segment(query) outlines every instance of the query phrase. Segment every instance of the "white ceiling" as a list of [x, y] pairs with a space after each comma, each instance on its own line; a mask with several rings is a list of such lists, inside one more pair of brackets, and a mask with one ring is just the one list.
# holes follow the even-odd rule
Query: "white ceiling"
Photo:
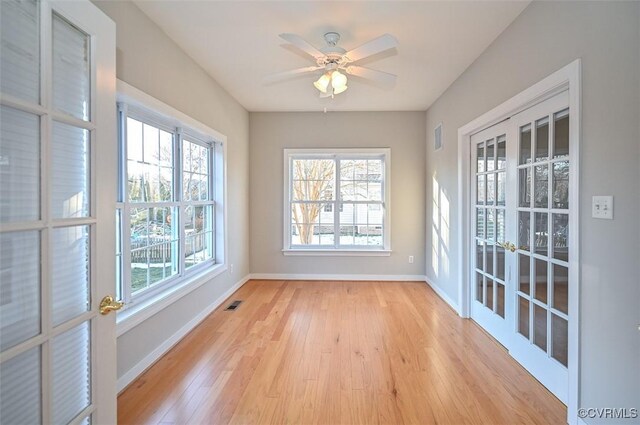
[[[528, 5], [528, 1], [357, 1], [349, 2], [303, 1], [151, 1], [137, 0], [136, 4], [217, 81], [249, 111], [320, 111], [326, 108], [331, 111], [393, 111], [426, 110], [444, 91]], [[294, 50], [277, 36], [281, 33], [296, 33], [318, 48], [324, 45], [323, 34], [329, 31], [339, 32], [342, 37], [339, 45], [348, 50], [385, 33], [393, 34], [399, 42], [398, 48], [358, 63], [374, 69], [397, 74], [397, 85], [389, 90], [350, 76], [348, 90], [332, 99], [320, 99], [312, 83], [317, 76], [309, 75], [271, 85], [263, 85], [262, 80], [265, 75], [314, 64], [309, 57]]]

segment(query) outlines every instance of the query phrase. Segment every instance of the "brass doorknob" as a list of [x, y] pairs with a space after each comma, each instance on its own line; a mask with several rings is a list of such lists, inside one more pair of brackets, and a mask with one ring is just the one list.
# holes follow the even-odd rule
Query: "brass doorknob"
[[107, 295], [101, 300], [99, 308], [102, 315], [105, 315], [112, 311], [116, 311], [121, 309], [124, 305], [124, 303], [120, 301], [115, 300], [111, 295]]
[[500, 246], [507, 250], [512, 251], [510, 252], [515, 252], [517, 248], [514, 244], [508, 241], [507, 242], [501, 243]]

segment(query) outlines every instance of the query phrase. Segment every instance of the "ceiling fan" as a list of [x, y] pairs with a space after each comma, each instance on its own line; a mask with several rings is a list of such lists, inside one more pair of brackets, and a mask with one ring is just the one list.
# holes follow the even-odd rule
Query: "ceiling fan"
[[316, 65], [291, 70], [270, 75], [264, 79], [264, 83], [273, 83], [288, 78], [303, 74], [314, 73], [323, 69], [323, 73], [313, 84], [320, 92], [320, 97], [332, 97], [347, 90], [347, 74], [371, 80], [388, 87], [393, 86], [396, 80], [396, 75], [356, 65], [354, 63], [376, 54], [396, 47], [399, 43], [391, 34], [385, 34], [349, 51], [342, 48], [337, 45], [340, 39], [340, 34], [333, 32], [328, 32], [323, 36], [327, 44], [324, 48], [317, 49], [298, 35], [287, 33], [280, 34], [281, 38], [310, 56], [315, 60]]

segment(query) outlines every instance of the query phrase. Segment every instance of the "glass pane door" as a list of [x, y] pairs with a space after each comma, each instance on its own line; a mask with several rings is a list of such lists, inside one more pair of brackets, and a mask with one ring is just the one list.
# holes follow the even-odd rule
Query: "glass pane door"
[[518, 332], [551, 357], [567, 367], [568, 278], [569, 170], [568, 150], [569, 134], [569, 109], [563, 109], [521, 126], [519, 130], [520, 150], [519, 177], [518, 235], [519, 241], [518, 254], [519, 284], [517, 295]]
[[472, 189], [474, 201], [473, 214], [473, 229], [474, 259], [473, 274], [474, 284], [472, 308], [472, 318], [506, 346], [507, 332], [506, 320], [508, 311], [507, 304], [508, 291], [507, 258], [504, 246], [506, 233], [507, 203], [507, 149], [508, 127], [504, 122], [480, 132], [472, 136], [472, 170], [473, 182]]
[[516, 194], [517, 205], [514, 211], [507, 212], [517, 222], [514, 236], [517, 240], [515, 284], [515, 315], [514, 328], [516, 335], [511, 352], [533, 375], [562, 400], [566, 401], [568, 356], [569, 290], [569, 258], [572, 250], [569, 244], [569, 225], [570, 199], [569, 175], [571, 171], [569, 156], [569, 122], [568, 93], [564, 92], [513, 117], [512, 125], [517, 135], [518, 154]]
[[90, 17], [105, 19], [90, 2], [75, 2], [59, 7], [57, 3], [32, 0], [6, 0], [0, 9], [1, 35], [0, 74], [1, 105], [0, 116], [0, 309], [0, 403], [2, 424], [48, 424], [89, 423], [95, 418], [97, 389], [95, 385], [97, 342], [96, 262], [97, 228], [94, 158], [96, 149], [97, 120], [91, 106], [95, 103], [95, 56], [91, 49], [93, 37], [78, 26], [91, 27]]

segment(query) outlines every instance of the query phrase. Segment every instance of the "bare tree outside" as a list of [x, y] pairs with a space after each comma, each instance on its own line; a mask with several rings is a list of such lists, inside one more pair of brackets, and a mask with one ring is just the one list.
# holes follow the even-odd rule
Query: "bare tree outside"
[[[344, 160], [340, 162], [341, 188], [335, 188], [336, 176], [336, 161], [332, 159], [294, 159], [292, 166], [293, 177], [292, 190], [292, 219], [295, 233], [299, 238], [299, 243], [303, 245], [318, 244], [314, 240], [314, 235], [320, 235], [320, 244], [331, 243], [341, 235], [335, 235], [333, 215], [326, 212], [333, 211], [336, 198], [335, 190], [340, 190], [341, 199], [347, 201], [366, 200], [368, 196], [368, 185], [367, 181], [371, 178], [378, 179], [380, 175], [380, 161], [354, 160]], [[341, 223], [339, 233], [345, 232], [353, 236], [354, 217], [346, 219], [345, 224]], [[350, 204], [349, 211], [354, 211], [354, 205]], [[376, 164], [367, 166], [368, 162]], [[323, 217], [319, 222], [319, 217]]]
[[301, 244], [311, 244], [314, 232], [315, 223], [319, 216], [323, 205], [320, 201], [329, 201], [334, 200], [335, 161], [331, 160], [293, 160], [293, 174], [294, 178], [292, 187], [293, 195], [293, 199], [299, 201], [314, 201], [312, 202], [298, 202], [293, 205], [292, 212], [292, 216]]

